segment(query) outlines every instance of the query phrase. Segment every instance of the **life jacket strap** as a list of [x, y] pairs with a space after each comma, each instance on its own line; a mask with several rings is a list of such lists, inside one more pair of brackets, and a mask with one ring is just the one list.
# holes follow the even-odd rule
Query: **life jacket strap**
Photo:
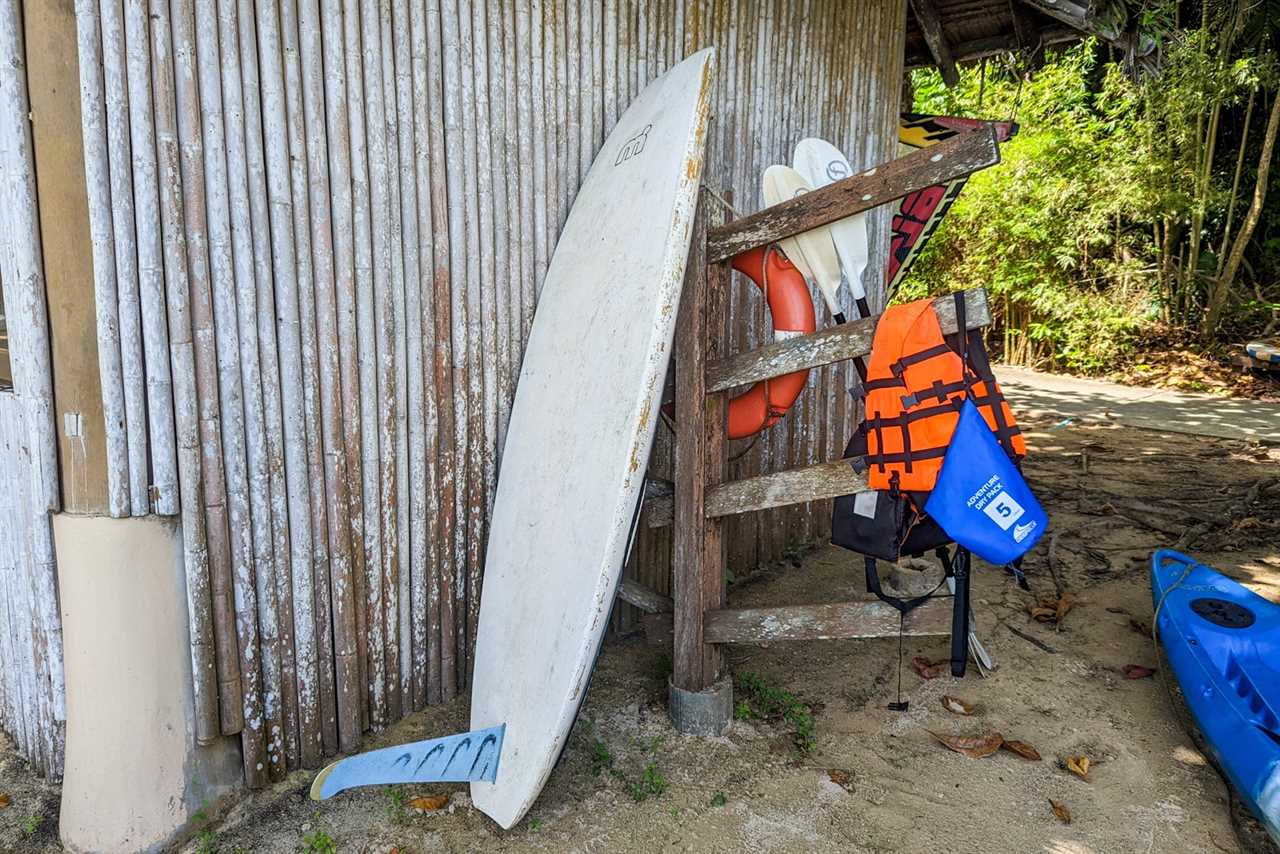
[[902, 356], [890, 365], [891, 372], [896, 376], [902, 376], [908, 366], [919, 363], [948, 354], [955, 353], [945, 341], [924, 350]]

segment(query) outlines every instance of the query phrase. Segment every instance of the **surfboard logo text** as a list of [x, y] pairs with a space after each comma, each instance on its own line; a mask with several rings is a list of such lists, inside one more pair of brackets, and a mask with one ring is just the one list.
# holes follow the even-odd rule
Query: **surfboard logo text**
[[638, 155], [643, 151], [647, 141], [648, 134], [652, 128], [652, 124], [648, 124], [637, 134], [626, 141], [622, 146], [615, 160], [614, 166], [619, 165], [625, 161]]

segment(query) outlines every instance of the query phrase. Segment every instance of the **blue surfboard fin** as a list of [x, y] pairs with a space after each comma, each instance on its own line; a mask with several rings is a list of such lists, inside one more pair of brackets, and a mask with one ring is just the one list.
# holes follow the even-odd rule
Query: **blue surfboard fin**
[[313, 800], [323, 800], [347, 789], [361, 786], [412, 783], [439, 782], [495, 781], [499, 763], [505, 730], [503, 724], [494, 727], [370, 751], [341, 759], [324, 768], [313, 781], [310, 794]]

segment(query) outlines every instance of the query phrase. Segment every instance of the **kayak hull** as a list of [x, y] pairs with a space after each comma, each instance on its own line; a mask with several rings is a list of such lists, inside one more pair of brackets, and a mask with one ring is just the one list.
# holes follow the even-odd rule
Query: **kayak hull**
[[1151, 580], [1157, 635], [1195, 723], [1213, 760], [1243, 801], [1260, 820], [1272, 838], [1280, 844], [1280, 669], [1280, 607], [1214, 570], [1172, 550], [1160, 550], [1152, 558]]

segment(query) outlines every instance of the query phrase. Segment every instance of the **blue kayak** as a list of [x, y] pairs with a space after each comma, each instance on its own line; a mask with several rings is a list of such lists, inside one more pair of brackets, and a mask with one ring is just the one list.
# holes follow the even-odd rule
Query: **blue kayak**
[[1280, 608], [1220, 573], [1173, 550], [1160, 550], [1152, 557], [1151, 586], [1157, 612], [1156, 631], [1185, 700], [1208, 750], [1228, 781], [1278, 843], [1280, 839], [1280, 668]]

